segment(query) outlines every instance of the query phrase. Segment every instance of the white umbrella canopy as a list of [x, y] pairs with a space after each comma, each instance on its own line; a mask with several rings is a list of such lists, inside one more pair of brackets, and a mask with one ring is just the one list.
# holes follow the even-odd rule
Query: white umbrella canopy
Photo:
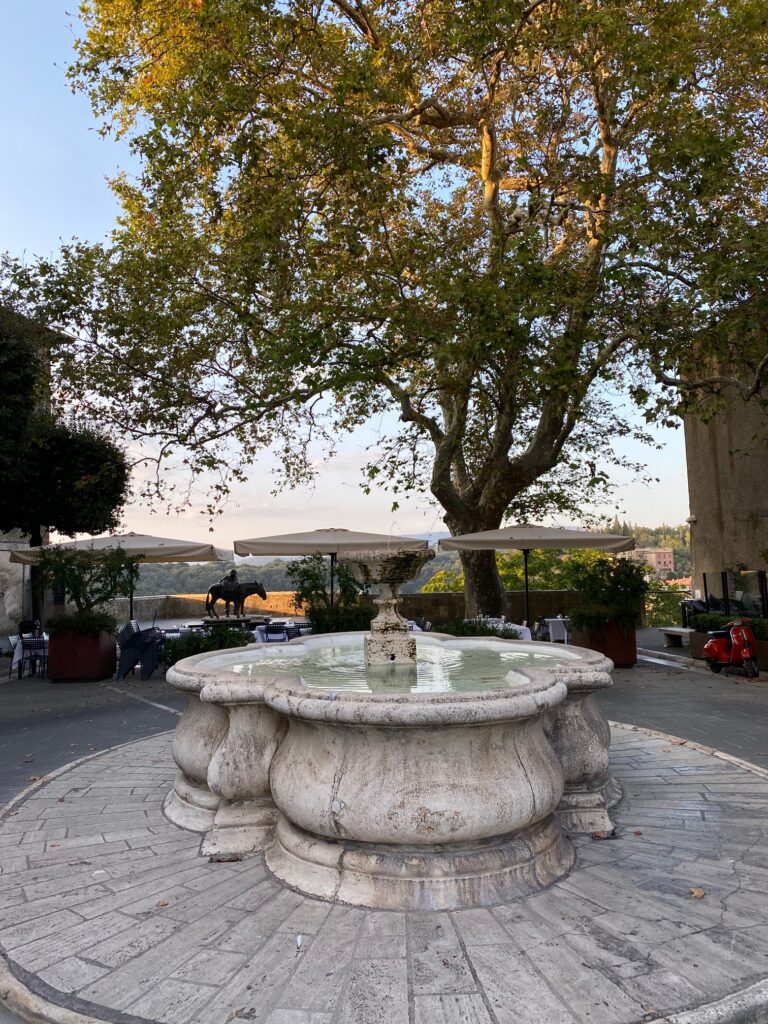
[[444, 550], [501, 550], [505, 549], [526, 550], [549, 548], [554, 549], [570, 548], [579, 549], [598, 549], [610, 552], [618, 552], [632, 550], [635, 546], [633, 538], [620, 535], [595, 533], [581, 530], [551, 528], [526, 524], [494, 530], [460, 535], [440, 540], [439, 547]]
[[234, 551], [238, 556], [257, 555], [329, 555], [331, 560], [330, 577], [330, 598], [332, 606], [334, 599], [334, 570], [338, 554], [373, 548], [383, 548], [395, 551], [421, 551], [429, 548], [428, 541], [421, 539], [353, 531], [342, 528], [326, 528], [312, 531], [234, 541]]
[[[119, 548], [142, 563], [225, 561], [229, 559], [231, 553], [210, 543], [157, 537], [130, 532], [125, 534], [71, 541], [51, 546], [52, 548], [66, 550], [92, 550], [98, 552], [104, 552]], [[12, 551], [8, 560], [23, 564], [35, 564], [40, 548], [28, 548]], [[133, 590], [132, 585], [129, 601], [129, 617], [133, 619]]]
[[595, 533], [579, 530], [552, 528], [526, 524], [488, 531], [459, 535], [439, 541], [439, 548], [443, 550], [522, 550], [524, 558], [525, 608], [526, 622], [531, 623], [528, 564], [528, 558], [530, 550], [543, 548], [556, 549], [597, 549], [612, 553], [632, 550], [635, 546], [633, 538], [620, 535]]
[[[212, 543], [163, 538], [129, 532], [124, 534], [65, 542], [51, 546], [57, 549], [107, 551], [116, 548], [120, 548], [143, 563], [158, 563], [180, 561], [188, 562], [201, 561], [226, 561], [230, 556], [230, 552], [216, 547]], [[10, 561], [25, 564], [35, 564], [39, 548], [29, 548], [12, 551]]]
[[353, 531], [341, 528], [330, 528], [304, 532], [234, 541], [234, 550], [237, 555], [335, 555], [372, 547], [382, 547], [408, 551], [420, 551], [428, 548], [428, 542], [421, 539]]

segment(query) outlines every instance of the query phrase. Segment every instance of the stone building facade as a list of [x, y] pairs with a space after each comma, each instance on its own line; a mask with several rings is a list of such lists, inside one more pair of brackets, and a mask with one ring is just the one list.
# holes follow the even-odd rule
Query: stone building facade
[[733, 398], [708, 423], [688, 415], [685, 421], [685, 434], [693, 567], [693, 589], [703, 592], [703, 574], [743, 568], [754, 570], [768, 568], [768, 414], [756, 403]]
[[29, 571], [20, 565], [9, 561], [12, 550], [28, 547], [29, 539], [16, 530], [11, 533], [0, 534], [0, 635], [16, 634], [18, 622], [26, 616], [29, 610]]

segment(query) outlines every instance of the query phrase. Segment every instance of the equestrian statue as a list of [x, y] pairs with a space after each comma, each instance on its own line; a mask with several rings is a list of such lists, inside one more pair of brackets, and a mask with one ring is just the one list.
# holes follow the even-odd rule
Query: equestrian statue
[[205, 608], [207, 615], [217, 618], [216, 604], [220, 599], [225, 602], [225, 616], [230, 617], [230, 604], [233, 604], [233, 616], [238, 617], [244, 616], [244, 608], [246, 598], [255, 594], [263, 600], [267, 599], [267, 592], [261, 583], [255, 580], [251, 583], [241, 583], [234, 568], [217, 583], [211, 586], [207, 592]]

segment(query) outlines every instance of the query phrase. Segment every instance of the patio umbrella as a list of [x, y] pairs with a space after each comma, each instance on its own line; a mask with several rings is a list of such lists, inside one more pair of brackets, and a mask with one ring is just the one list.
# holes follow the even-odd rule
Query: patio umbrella
[[329, 528], [306, 532], [234, 541], [234, 553], [241, 556], [256, 555], [329, 555], [331, 563], [331, 607], [334, 600], [334, 574], [338, 554], [374, 547], [391, 547], [400, 551], [421, 551], [428, 548], [428, 542], [421, 539], [352, 531], [341, 528]]
[[[230, 554], [208, 542], [190, 541], [156, 537], [130, 532], [126, 534], [83, 539], [55, 545], [55, 549], [106, 551], [119, 548], [142, 563], [226, 561]], [[13, 551], [10, 556], [10, 561], [25, 564], [35, 564], [39, 548], [28, 548]], [[129, 606], [129, 617], [133, 619], [133, 588], [131, 587]]]
[[525, 610], [526, 622], [531, 623], [530, 608], [528, 558], [532, 549], [597, 549], [613, 553], [631, 550], [635, 547], [633, 538], [620, 535], [595, 533], [584, 531], [553, 528], [525, 524], [501, 529], [460, 535], [438, 541], [441, 550], [520, 550], [523, 554], [524, 564]]

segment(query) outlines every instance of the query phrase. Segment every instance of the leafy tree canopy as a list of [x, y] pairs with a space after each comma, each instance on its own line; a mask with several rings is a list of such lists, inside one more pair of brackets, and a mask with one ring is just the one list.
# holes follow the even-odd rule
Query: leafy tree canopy
[[[312, 473], [312, 442], [333, 443], [339, 432], [394, 410], [401, 426], [385, 432], [368, 468], [369, 484], [387, 482], [398, 495], [429, 490], [453, 533], [497, 527], [504, 517], [562, 511], [581, 514], [608, 484], [614, 442], [632, 430], [619, 411], [623, 393], [665, 423], [684, 398], [737, 386], [747, 395], [761, 395], [766, 368], [766, 43], [765, 0], [502, 0], [498, 3], [361, 1], [84, 0], [86, 32], [72, 73], [109, 129], [128, 136], [144, 167], [138, 179], [114, 182], [125, 213], [110, 245], [65, 247], [59, 262], [9, 267], [8, 293], [44, 311], [74, 339], [57, 351], [57, 374], [73, 396], [87, 395], [97, 414], [141, 439], [159, 439], [158, 465], [181, 449], [193, 474], [218, 469], [222, 494], [264, 445], [282, 446], [281, 479], [291, 485]], [[499, 611], [504, 597], [491, 554], [463, 554], [470, 610]]]
[[130, 469], [124, 451], [93, 427], [72, 425], [56, 421], [48, 415], [38, 414], [30, 417], [26, 444], [16, 446], [15, 466], [7, 473], [0, 496], [0, 530], [21, 529], [33, 545], [42, 543], [42, 532], [52, 529], [69, 536], [82, 532], [95, 534], [117, 528], [128, 493], [130, 478]]

